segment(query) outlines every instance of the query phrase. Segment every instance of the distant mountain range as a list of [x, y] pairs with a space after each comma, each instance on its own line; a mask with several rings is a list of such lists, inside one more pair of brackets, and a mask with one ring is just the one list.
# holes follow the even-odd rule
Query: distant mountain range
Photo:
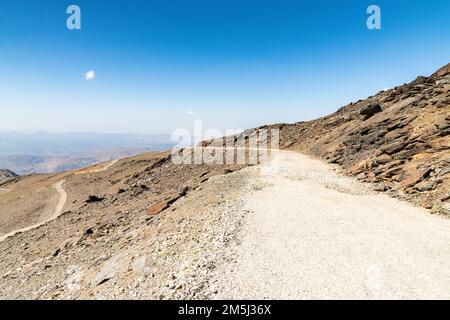
[[0, 132], [0, 169], [9, 169], [21, 175], [36, 173], [52, 173], [89, 166], [96, 163], [122, 157], [132, 156], [144, 152], [166, 150], [173, 146], [169, 135], [139, 135], [117, 134], [71, 133], [58, 134], [45, 132], [39, 132], [31, 134], [25, 134], [13, 132]]

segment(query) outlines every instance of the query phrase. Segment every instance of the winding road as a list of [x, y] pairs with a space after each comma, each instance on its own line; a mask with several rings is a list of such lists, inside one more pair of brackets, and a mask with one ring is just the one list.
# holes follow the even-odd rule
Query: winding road
[[53, 220], [57, 218], [63, 213], [63, 209], [65, 204], [67, 200], [67, 194], [63, 187], [65, 180], [62, 180], [55, 184], [54, 187], [58, 193], [59, 195], [59, 199], [57, 205], [53, 214], [46, 223], [47, 222]]
[[27, 227], [16, 230], [4, 235], [0, 237], [0, 242], [3, 241], [9, 237], [16, 235], [16, 234], [25, 232], [39, 227], [59, 217], [63, 213], [63, 209], [65, 204], [67, 200], [67, 194], [63, 187], [65, 180], [61, 180], [52, 186], [55, 188], [59, 195], [58, 203], [52, 215], [45, 220]]
[[108, 170], [111, 167], [117, 163], [120, 159], [117, 159], [110, 161], [107, 165], [100, 169], [87, 170], [83, 170], [81, 171], [75, 172], [75, 175], [87, 174], [96, 173], [104, 172]]

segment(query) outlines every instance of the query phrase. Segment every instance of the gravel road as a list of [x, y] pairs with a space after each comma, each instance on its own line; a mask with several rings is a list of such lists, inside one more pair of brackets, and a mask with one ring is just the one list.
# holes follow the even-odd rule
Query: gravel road
[[215, 298], [254, 299], [266, 298], [275, 299], [408, 299], [427, 298], [450, 299], [450, 220], [440, 216], [433, 216], [425, 210], [412, 205], [369, 190], [363, 185], [353, 179], [337, 175], [328, 164], [294, 152], [283, 151], [273, 160], [278, 166], [278, 173], [261, 175], [258, 183], [263, 187], [245, 196], [244, 210], [248, 213], [244, 220], [236, 253], [236, 261], [225, 265], [219, 271], [221, 288]]

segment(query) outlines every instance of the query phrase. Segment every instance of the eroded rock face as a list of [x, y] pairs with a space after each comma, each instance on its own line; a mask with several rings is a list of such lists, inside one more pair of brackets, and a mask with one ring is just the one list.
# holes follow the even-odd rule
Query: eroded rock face
[[433, 76], [438, 77], [440, 77], [450, 74], [450, 63], [448, 64], [437, 71]]
[[281, 147], [309, 153], [340, 165], [346, 173], [367, 182], [374, 183], [375, 188], [380, 191], [386, 191], [393, 195], [408, 199], [427, 208], [432, 208], [434, 212], [448, 213], [450, 199], [444, 196], [450, 192], [450, 63], [429, 77], [419, 77], [412, 82], [377, 94], [365, 100], [347, 105], [333, 114], [313, 121], [276, 125], [281, 128]]

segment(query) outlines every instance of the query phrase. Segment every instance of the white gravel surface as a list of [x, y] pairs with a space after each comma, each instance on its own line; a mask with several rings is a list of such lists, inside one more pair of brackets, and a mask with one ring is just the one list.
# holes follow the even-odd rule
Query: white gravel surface
[[235, 261], [226, 264], [217, 270], [219, 291], [215, 298], [256, 299], [264, 298], [277, 299], [406, 299], [429, 298], [450, 299], [450, 219], [429, 214], [426, 210], [369, 190], [362, 184], [353, 179], [337, 175], [328, 164], [294, 152], [282, 151], [274, 161], [278, 166], [278, 172], [272, 175], [262, 174], [256, 184], [259, 188], [245, 196], [243, 210], [247, 213], [238, 237], [240, 242], [235, 249]]

